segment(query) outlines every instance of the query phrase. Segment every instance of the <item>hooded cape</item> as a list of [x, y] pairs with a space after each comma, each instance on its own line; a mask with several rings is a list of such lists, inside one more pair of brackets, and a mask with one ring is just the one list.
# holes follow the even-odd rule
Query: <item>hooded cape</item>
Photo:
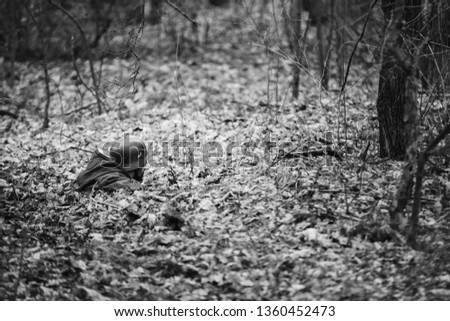
[[98, 150], [96, 150], [86, 169], [79, 174], [77, 178], [77, 181], [80, 191], [91, 191], [93, 188], [108, 191], [112, 191], [120, 189], [132, 191], [142, 188], [142, 185], [137, 181], [132, 179], [124, 168], [117, 164], [113, 158], [109, 157]]

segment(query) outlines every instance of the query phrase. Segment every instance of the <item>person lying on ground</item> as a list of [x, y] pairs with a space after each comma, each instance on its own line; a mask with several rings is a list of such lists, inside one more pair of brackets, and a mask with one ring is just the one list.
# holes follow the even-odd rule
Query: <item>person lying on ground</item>
[[88, 164], [87, 168], [78, 175], [77, 180], [78, 190], [88, 192], [94, 189], [100, 189], [106, 191], [115, 191], [120, 189], [124, 189], [130, 191], [141, 189], [147, 158], [147, 150], [145, 144], [140, 138], [132, 136], [125, 135], [122, 142], [114, 142], [105, 144], [103, 148], [97, 149]]

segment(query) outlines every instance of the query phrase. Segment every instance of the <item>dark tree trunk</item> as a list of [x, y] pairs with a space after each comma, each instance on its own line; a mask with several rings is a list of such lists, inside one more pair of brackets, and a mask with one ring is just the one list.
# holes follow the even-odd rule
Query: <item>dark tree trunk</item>
[[299, 93], [300, 77], [301, 66], [302, 58], [301, 60], [302, 54], [300, 45], [301, 37], [301, 22], [302, 4], [302, 0], [295, 0], [293, 6], [293, 13], [292, 18], [293, 16], [295, 20], [294, 27], [294, 40], [295, 63], [293, 67], [293, 78], [292, 93], [294, 98], [298, 98]]
[[420, 29], [420, 21], [419, 17], [421, 8], [421, 0], [408, 0], [400, 1], [401, 4], [397, 4], [395, 0], [382, 0], [382, 7], [386, 20], [386, 24], [385, 47], [383, 48], [382, 65], [380, 73], [377, 103], [377, 108], [379, 127], [379, 143], [380, 157], [388, 157], [394, 160], [404, 160], [406, 157], [406, 151], [409, 141], [409, 134], [405, 126], [405, 122], [408, 117], [405, 117], [405, 103], [406, 85], [407, 77], [416, 77], [410, 74], [411, 65], [413, 62], [413, 53], [408, 52], [408, 47], [412, 47], [405, 44], [405, 38], [417, 39], [417, 33]]
[[151, 0], [150, 5], [151, 3], [150, 9], [149, 20], [149, 24], [152, 25], [156, 25], [160, 23], [161, 22], [162, 10], [162, 0]]
[[380, 75], [377, 103], [377, 107], [379, 126], [379, 137], [380, 157], [388, 157], [392, 159], [401, 160], [405, 157], [407, 138], [403, 117], [405, 97], [405, 71], [394, 61], [395, 57], [384, 55]]
[[328, 69], [326, 65], [326, 55], [324, 41], [325, 43], [324, 34], [324, 27], [320, 20], [317, 24], [317, 33], [319, 52], [318, 59], [319, 57], [320, 75], [321, 83], [322, 87], [326, 90], [328, 90]]

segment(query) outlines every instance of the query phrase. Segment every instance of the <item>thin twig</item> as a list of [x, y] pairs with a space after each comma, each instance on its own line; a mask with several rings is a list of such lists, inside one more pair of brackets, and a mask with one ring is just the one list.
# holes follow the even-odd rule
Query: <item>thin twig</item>
[[[311, 71], [304, 65], [301, 62], [294, 59], [284, 52], [279, 48], [277, 48], [278, 50], [273, 49], [264, 45], [252, 42], [250, 45], [258, 47], [262, 47], [266, 49], [268, 51], [274, 54], [278, 55], [285, 60], [291, 63], [296, 65], [298, 68], [302, 68], [314, 83], [319, 87], [321, 86], [320, 84], [320, 80], [317, 80], [317, 79]], [[335, 101], [335, 100], [329, 93], [329, 91], [325, 91], [325, 94], [336, 107], [338, 106]]]
[[345, 88], [347, 82], [350, 69], [352, 61], [358, 45], [362, 39], [364, 35], [368, 22], [371, 12], [373, 8], [379, 0], [374, 0], [369, 9], [369, 11], [366, 16], [362, 31], [357, 39], [353, 48], [347, 64], [346, 72], [343, 83], [341, 87], [340, 94], [341, 96]]
[[[361, 32], [355, 43], [348, 61], [345, 76], [340, 90], [339, 97], [339, 107], [341, 104], [341, 100], [344, 93], [345, 89], [348, 79], [349, 73], [354, 55], [356, 51], [356, 49], [363, 37], [367, 26], [370, 15], [373, 8], [379, 0], [374, 0], [371, 5], [368, 12]], [[346, 128], [347, 126], [345, 102], [344, 105], [344, 123], [345, 135], [347, 135], [347, 130]], [[340, 116], [338, 116], [339, 118], [340, 120]], [[338, 128], [340, 127], [339, 125]]]
[[95, 96], [95, 93], [93, 89], [87, 85], [87, 84], [81, 74], [76, 63], [75, 51], [74, 44], [74, 37], [72, 36], [71, 42], [72, 64], [76, 73], [77, 78], [83, 86], [87, 90], [93, 95]]
[[93, 105], [96, 103], [94, 102], [86, 105], [64, 113], [64, 116], [68, 116], [74, 113], [76, 113], [83, 110], [88, 109]]
[[430, 155], [435, 148], [446, 136], [450, 134], [450, 123], [448, 123], [444, 128], [438, 135], [427, 147], [425, 151], [426, 155]]
[[178, 12], [184, 17], [192, 23], [195, 28], [197, 28], [199, 23], [192, 18], [180, 8], [168, 0], [164, 0], [168, 5]]
[[91, 194], [90, 199], [91, 201], [98, 205], [102, 205], [110, 207], [118, 211], [121, 211], [122, 209], [120, 207], [113, 204], [108, 203], [98, 200], [96, 200]]

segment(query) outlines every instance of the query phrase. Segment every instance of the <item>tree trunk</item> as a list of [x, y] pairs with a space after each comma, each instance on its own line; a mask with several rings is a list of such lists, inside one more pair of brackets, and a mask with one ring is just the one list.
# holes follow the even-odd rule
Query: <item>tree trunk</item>
[[405, 98], [407, 77], [415, 77], [411, 72], [413, 61], [412, 56], [415, 55], [407, 51], [411, 45], [405, 43], [405, 37], [410, 36], [417, 37], [415, 33], [419, 31], [421, 0], [405, 0], [398, 3], [393, 0], [382, 0], [382, 7], [386, 20], [386, 26], [385, 43], [382, 55], [382, 65], [380, 73], [377, 103], [377, 108], [379, 127], [379, 145], [380, 157], [388, 157], [394, 160], [404, 160], [406, 157], [406, 151], [409, 141], [409, 134], [405, 126]]
[[411, 197], [414, 180], [414, 173], [417, 168], [419, 129], [417, 95], [418, 88], [417, 81], [417, 74], [419, 59], [427, 38], [421, 39], [417, 35], [423, 35], [426, 31], [421, 28], [422, 21], [421, 12], [421, 0], [408, 0], [400, 1], [400, 5], [392, 0], [384, 0], [382, 4], [385, 15], [393, 17], [390, 24], [395, 27], [386, 29], [386, 47], [383, 53], [383, 58], [377, 107], [380, 129], [380, 155], [384, 152], [392, 159], [403, 159], [407, 161], [398, 186], [396, 195], [392, 202], [389, 211], [392, 228], [404, 228], [406, 220], [404, 213], [408, 201]]
[[388, 157], [395, 160], [402, 160], [405, 156], [407, 140], [403, 118], [405, 95], [405, 71], [395, 62], [395, 58], [390, 54], [385, 54], [383, 58], [380, 74], [377, 103], [377, 107], [379, 127], [379, 139], [380, 157]]
[[151, 4], [150, 8], [150, 12], [148, 20], [150, 25], [156, 25], [160, 23], [161, 22], [162, 10], [162, 0], [151, 0], [150, 3]]
[[320, 81], [322, 86], [326, 91], [328, 88], [328, 70], [326, 65], [325, 56], [326, 55], [324, 41], [325, 41], [323, 31], [324, 27], [321, 21], [319, 20], [317, 24], [317, 29], [318, 47], [319, 51], [318, 55], [319, 63], [320, 77]]
[[295, 21], [293, 31], [294, 29], [294, 40], [293, 38], [294, 43], [295, 63], [293, 66], [293, 75], [292, 94], [294, 98], [298, 98], [299, 91], [300, 77], [301, 64], [302, 58], [301, 60], [302, 54], [300, 45], [301, 35], [301, 22], [302, 4], [302, 0], [295, 0], [293, 6], [292, 14], [293, 13], [291, 17], [294, 17]]
[[425, 10], [426, 14], [426, 22], [429, 28], [428, 35], [429, 33], [430, 43], [426, 48], [423, 56], [420, 61], [420, 67], [422, 84], [422, 88], [426, 90], [429, 89], [441, 93], [445, 92], [450, 84], [449, 72], [450, 68], [449, 64], [450, 56], [448, 49], [450, 45], [450, 14], [450, 2], [441, 0], [435, 0], [428, 4]]

